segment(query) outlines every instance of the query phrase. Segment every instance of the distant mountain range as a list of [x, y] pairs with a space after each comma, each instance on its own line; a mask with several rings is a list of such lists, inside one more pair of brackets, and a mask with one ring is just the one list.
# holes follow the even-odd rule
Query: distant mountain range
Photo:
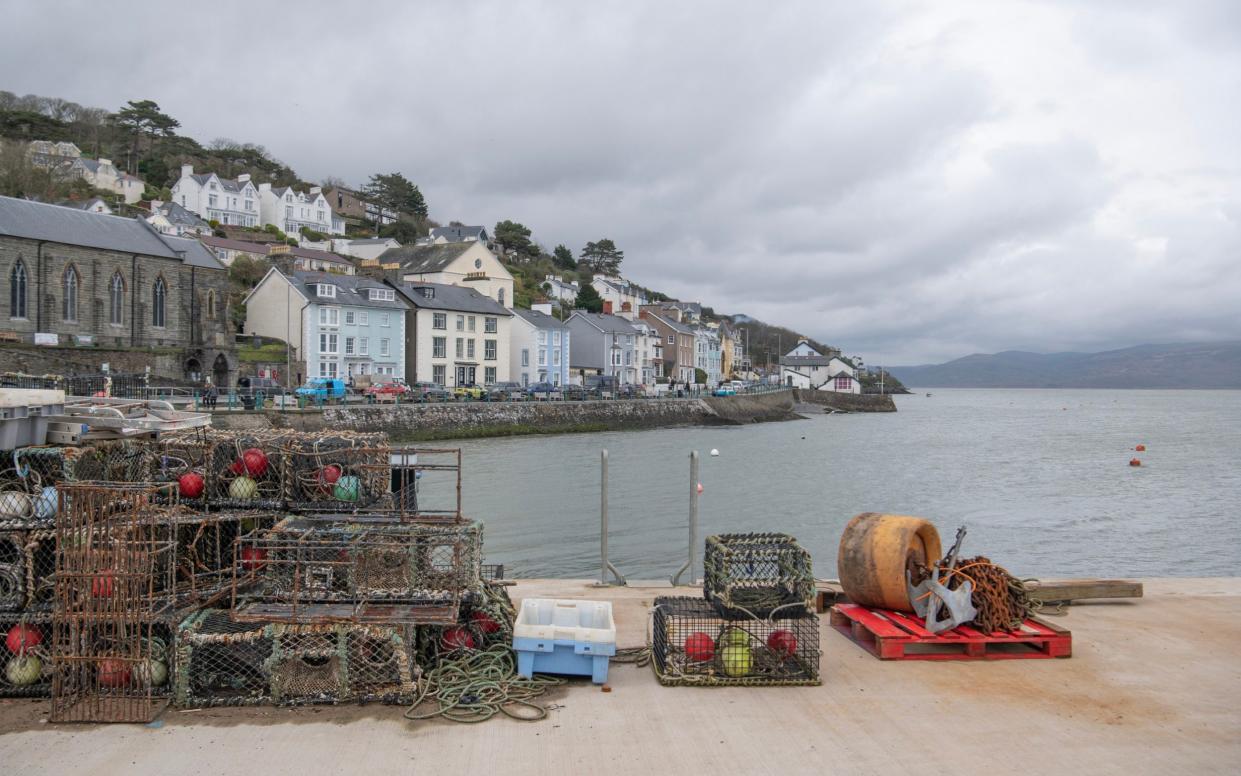
[[1215, 388], [1241, 388], [1241, 342], [1146, 345], [1096, 353], [1069, 352], [1046, 354], [1018, 351], [973, 355], [936, 365], [890, 367], [889, 371], [906, 385], [915, 387], [1082, 388], [1210, 389]]

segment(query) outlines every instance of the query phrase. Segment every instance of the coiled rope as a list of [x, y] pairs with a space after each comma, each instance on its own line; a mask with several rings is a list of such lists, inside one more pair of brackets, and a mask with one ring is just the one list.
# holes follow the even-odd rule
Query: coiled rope
[[[414, 721], [440, 717], [454, 722], [473, 723], [486, 721], [500, 712], [518, 721], [537, 721], [547, 717], [549, 707], [533, 701], [547, 692], [548, 688], [565, 684], [562, 678], [536, 675], [528, 679], [517, 676], [512, 649], [506, 645], [496, 645], [486, 650], [466, 653], [459, 657], [445, 659], [435, 668], [426, 673], [420, 682], [419, 692], [414, 702], [404, 713], [405, 718]], [[436, 708], [420, 713], [419, 707], [432, 701]], [[515, 706], [531, 710], [525, 713], [517, 713]]]

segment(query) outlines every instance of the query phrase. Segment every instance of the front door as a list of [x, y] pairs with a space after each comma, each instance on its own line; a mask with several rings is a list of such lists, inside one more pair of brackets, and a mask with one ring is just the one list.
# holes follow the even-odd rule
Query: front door
[[456, 372], [456, 385], [461, 386], [466, 384], [466, 368], [463, 366], [458, 366]]

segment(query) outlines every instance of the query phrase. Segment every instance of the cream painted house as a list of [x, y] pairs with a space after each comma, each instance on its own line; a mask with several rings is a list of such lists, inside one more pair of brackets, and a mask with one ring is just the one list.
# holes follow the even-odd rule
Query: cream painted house
[[469, 287], [434, 283], [407, 283], [396, 286], [397, 296], [411, 307], [405, 330], [405, 350], [407, 354], [405, 377], [408, 383], [431, 382], [447, 387], [478, 385], [482, 386], [511, 380], [510, 364], [512, 312], [494, 300]]
[[467, 287], [511, 310], [513, 306], [513, 277], [483, 241], [473, 241], [407, 246], [386, 251], [376, 260], [362, 262], [363, 267], [382, 270], [384, 276], [396, 284], [440, 284]]

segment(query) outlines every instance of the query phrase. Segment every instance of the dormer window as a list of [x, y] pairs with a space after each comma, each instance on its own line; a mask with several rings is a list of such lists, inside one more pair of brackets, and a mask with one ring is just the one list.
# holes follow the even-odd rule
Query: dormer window
[[393, 290], [389, 289], [370, 289], [369, 295], [370, 301], [394, 301], [395, 299]]
[[319, 297], [328, 298], [336, 298], [336, 286], [329, 284], [318, 284], [316, 292]]
[[431, 299], [435, 298], [434, 288], [428, 287], [423, 287], [418, 289], [421, 294], [424, 298]]

